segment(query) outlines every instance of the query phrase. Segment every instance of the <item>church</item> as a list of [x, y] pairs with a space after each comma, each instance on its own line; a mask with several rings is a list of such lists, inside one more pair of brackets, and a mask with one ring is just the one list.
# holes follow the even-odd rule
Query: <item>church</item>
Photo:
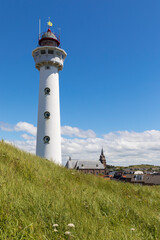
[[81, 172], [86, 173], [97, 175], [106, 175], [106, 165], [107, 167], [105, 156], [103, 152], [103, 148], [102, 148], [99, 160], [94, 161], [86, 160], [72, 160], [71, 157], [70, 157], [65, 166], [67, 168], [71, 169], [75, 169]]

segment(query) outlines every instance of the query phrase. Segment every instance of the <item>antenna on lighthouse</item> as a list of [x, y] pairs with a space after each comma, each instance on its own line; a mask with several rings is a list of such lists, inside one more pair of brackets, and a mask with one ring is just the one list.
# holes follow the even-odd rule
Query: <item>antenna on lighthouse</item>
[[40, 41], [41, 28], [41, 19], [39, 17], [39, 39]]

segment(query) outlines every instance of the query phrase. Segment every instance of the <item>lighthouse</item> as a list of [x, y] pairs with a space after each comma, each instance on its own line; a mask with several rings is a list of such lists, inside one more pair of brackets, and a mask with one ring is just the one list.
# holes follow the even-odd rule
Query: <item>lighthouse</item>
[[35, 62], [35, 67], [40, 71], [39, 94], [38, 114], [37, 131], [36, 155], [40, 156], [49, 160], [53, 161], [58, 164], [62, 164], [61, 155], [61, 138], [60, 115], [59, 88], [59, 71], [63, 69], [63, 64], [67, 54], [64, 50], [60, 48], [60, 40], [59, 36], [54, 33], [50, 28], [53, 24], [49, 21], [48, 23], [49, 27], [47, 31], [39, 34], [38, 47], [31, 52]]

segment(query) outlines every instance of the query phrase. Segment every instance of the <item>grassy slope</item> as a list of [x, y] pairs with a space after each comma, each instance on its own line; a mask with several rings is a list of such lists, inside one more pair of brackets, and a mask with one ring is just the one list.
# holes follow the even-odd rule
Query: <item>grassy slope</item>
[[128, 167], [132, 167], [137, 168], [135, 167], [140, 168], [156, 168], [154, 167], [160, 168], [160, 166], [153, 165], [147, 164], [141, 164], [139, 165], [131, 165]]
[[[160, 239], [160, 187], [145, 187], [117, 182], [104, 180], [93, 176], [81, 174], [72, 170], [68, 170], [53, 163], [48, 161], [23, 152], [7, 144], [0, 142], [0, 239], [6, 240], [19, 239], [35, 239], [39, 240], [44, 239], [55, 239], [53, 240], [69, 239], [63, 232], [68, 230], [67, 223], [75, 223], [75, 229], [71, 231], [75, 237], [70, 239], [83, 240], [113, 240], [130, 239], [137, 240], [142, 239], [146, 240], [155, 239]], [[55, 223], [59, 224], [58, 233], [54, 233], [52, 225]], [[132, 227], [136, 231], [131, 231]]]

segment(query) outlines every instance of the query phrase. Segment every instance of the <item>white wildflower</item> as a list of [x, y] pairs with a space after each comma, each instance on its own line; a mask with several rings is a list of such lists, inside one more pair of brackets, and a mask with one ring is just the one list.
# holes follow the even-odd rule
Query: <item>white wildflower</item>
[[70, 223], [69, 222], [68, 227], [74, 228], [76, 226], [72, 223]]
[[56, 224], [53, 224], [53, 227], [58, 227], [60, 225]]
[[135, 231], [135, 228], [132, 228], [129, 230], [134, 231]]
[[65, 235], [70, 235], [71, 234], [68, 230], [67, 232], [66, 230]]
[[58, 232], [58, 231], [55, 227], [54, 232]]

